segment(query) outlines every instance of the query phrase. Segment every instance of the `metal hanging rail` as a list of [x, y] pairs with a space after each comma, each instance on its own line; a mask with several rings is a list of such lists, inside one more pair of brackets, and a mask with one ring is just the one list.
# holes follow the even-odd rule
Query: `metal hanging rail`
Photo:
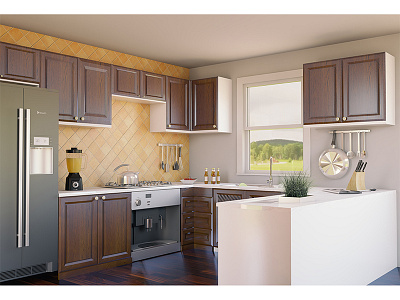
[[166, 144], [158, 143], [157, 146], [164, 147], [183, 147], [183, 144]]
[[[347, 133], [368, 133], [372, 130], [342, 130], [336, 131], [335, 129], [335, 131], [337, 134], [342, 133], [346, 134]], [[333, 134], [334, 131], [329, 131], [329, 133]]]

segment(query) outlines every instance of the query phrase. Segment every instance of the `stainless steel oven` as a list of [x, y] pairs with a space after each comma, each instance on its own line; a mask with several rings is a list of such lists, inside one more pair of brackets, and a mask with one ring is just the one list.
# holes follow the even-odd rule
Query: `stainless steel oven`
[[132, 241], [131, 250], [132, 262], [170, 253], [180, 251], [180, 189], [164, 189], [156, 187], [145, 191], [136, 191], [132, 192]]

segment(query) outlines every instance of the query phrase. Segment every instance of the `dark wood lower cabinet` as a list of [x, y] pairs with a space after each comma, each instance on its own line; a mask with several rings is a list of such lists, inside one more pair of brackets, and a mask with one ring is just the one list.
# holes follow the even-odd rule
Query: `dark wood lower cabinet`
[[58, 266], [59, 278], [63, 278], [94, 271], [114, 266], [126, 264], [131, 262], [130, 250], [131, 244], [131, 222], [130, 193], [98, 195], [59, 198], [59, 264]]

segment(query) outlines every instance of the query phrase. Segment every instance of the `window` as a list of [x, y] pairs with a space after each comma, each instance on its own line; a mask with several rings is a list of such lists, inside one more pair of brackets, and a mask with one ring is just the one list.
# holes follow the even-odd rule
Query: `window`
[[266, 174], [270, 168], [270, 157], [273, 157], [272, 169], [274, 175], [280, 175], [287, 172], [300, 171], [309, 171], [309, 131], [302, 126], [302, 69], [293, 71], [245, 77], [237, 79], [238, 97], [238, 174]]

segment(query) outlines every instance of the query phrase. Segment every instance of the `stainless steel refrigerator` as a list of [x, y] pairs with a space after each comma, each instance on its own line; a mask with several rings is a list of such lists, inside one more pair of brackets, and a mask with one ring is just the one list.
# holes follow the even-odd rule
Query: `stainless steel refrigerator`
[[58, 250], [58, 115], [59, 99], [57, 91], [0, 82], [0, 282], [41, 273], [57, 270]]

